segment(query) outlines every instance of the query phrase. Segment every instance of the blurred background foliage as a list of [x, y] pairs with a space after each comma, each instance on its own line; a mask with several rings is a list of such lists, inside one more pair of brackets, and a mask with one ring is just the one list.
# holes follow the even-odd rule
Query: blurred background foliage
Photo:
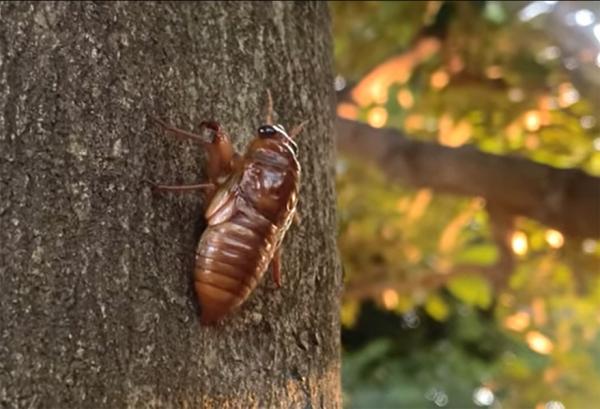
[[[344, 402], [347, 408], [529, 408], [542, 409], [591, 408], [600, 398], [600, 251], [599, 238], [572, 238], [528, 219], [517, 220], [510, 244], [515, 267], [506, 272], [506, 285], [497, 285], [478, 272], [496, 264], [500, 256], [484, 201], [476, 197], [459, 197], [387, 182], [378, 170], [341, 154], [338, 160], [339, 244], [345, 270], [345, 289], [342, 312]], [[597, 2], [458, 2], [430, 1], [416, 2], [330, 2], [334, 28], [339, 116], [402, 130], [410, 137], [450, 146], [472, 145], [485, 152], [517, 155], [559, 168], [578, 168], [600, 177], [600, 108], [597, 101], [600, 82], [600, 8]], [[473, 266], [473, 271], [461, 271], [463, 264]]]

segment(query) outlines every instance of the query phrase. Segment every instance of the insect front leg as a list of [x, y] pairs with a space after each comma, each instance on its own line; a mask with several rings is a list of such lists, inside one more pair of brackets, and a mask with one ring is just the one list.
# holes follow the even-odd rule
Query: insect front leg
[[233, 171], [240, 160], [234, 150], [229, 137], [222, 129], [219, 123], [214, 121], [203, 121], [200, 126], [214, 131], [214, 136], [212, 142], [205, 144], [208, 156], [207, 173], [209, 181], [221, 185], [223, 177], [227, 176]]
[[202, 184], [183, 186], [170, 186], [153, 184], [156, 190], [163, 190], [178, 191], [182, 192], [199, 189], [209, 188], [206, 199], [210, 201], [216, 190], [215, 187], [223, 182], [224, 178], [237, 168], [241, 163], [239, 155], [235, 153], [229, 137], [222, 129], [219, 123], [215, 121], [203, 121], [199, 127], [209, 129], [214, 132], [214, 136], [211, 142], [205, 141], [202, 136], [175, 127], [155, 117], [149, 116], [150, 119], [172, 136], [182, 139], [190, 139], [204, 147], [207, 153], [208, 161], [206, 168], [208, 183]]
[[159, 126], [172, 135], [181, 139], [191, 139], [198, 143], [202, 145], [206, 145], [207, 143], [201, 136], [172, 126], [161, 120], [157, 118], [152, 116], [147, 117], [154, 122]]

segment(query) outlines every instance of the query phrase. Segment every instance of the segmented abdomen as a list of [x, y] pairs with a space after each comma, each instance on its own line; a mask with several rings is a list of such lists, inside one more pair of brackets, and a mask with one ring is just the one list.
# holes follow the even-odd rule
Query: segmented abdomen
[[194, 276], [196, 292], [201, 306], [201, 321], [206, 324], [214, 323], [245, 301], [267, 268], [288, 229], [296, 211], [300, 177], [300, 167], [291, 148], [284, 142], [266, 140], [249, 149], [244, 160], [243, 168], [238, 172], [233, 173], [214, 195], [205, 214], [208, 225], [198, 244]]
[[[196, 291], [201, 305], [202, 323], [209, 324], [217, 321], [244, 301], [255, 287], [270, 262], [279, 240], [281, 228], [273, 224], [254, 209], [248, 205], [243, 197], [233, 193], [231, 198], [225, 203], [213, 217], [208, 220], [209, 224], [198, 244], [194, 277]], [[231, 213], [225, 221], [219, 222], [219, 217], [223, 212], [227, 213], [229, 206]], [[216, 220], [217, 224], [210, 224]]]

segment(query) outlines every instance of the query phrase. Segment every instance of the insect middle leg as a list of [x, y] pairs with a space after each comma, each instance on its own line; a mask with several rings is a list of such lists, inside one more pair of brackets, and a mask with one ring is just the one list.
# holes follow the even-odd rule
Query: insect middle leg
[[215, 187], [215, 185], [211, 183], [200, 184], [184, 185], [168, 185], [154, 184], [153, 182], [153, 189], [158, 190], [178, 192], [186, 192], [205, 189], [211, 189]]

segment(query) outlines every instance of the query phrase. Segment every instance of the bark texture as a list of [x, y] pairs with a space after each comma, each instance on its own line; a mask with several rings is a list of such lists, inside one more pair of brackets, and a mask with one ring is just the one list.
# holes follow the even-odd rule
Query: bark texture
[[451, 148], [435, 144], [412, 140], [399, 132], [391, 129], [378, 129], [362, 123], [338, 117], [336, 129], [339, 152], [360, 157], [379, 166], [386, 175], [392, 180], [418, 187], [427, 187], [441, 192], [486, 198], [488, 205], [511, 215], [528, 217], [573, 236], [580, 237], [600, 237], [600, 178], [591, 176], [578, 169], [559, 169], [518, 157], [487, 154], [470, 147]]
[[[338, 302], [341, 278], [335, 243], [333, 109], [330, 26], [326, 3], [297, 2], [97, 3], [64, 2], [53, 3], [0, 3], [0, 365], [0, 407], [5, 408], [333, 408], [340, 407]], [[223, 324], [211, 329], [200, 326], [191, 281], [194, 245], [203, 226], [199, 196], [152, 194], [144, 179], [175, 184], [201, 182], [204, 157], [200, 147], [165, 136], [145, 118], [150, 113], [186, 129], [196, 129], [202, 119], [218, 119], [241, 150], [265, 117], [266, 88], [273, 92], [276, 120], [289, 128], [303, 120], [310, 120], [299, 140], [303, 180], [300, 198], [301, 225], [291, 227], [283, 246], [283, 289], [276, 291], [267, 274], [247, 303]]]

